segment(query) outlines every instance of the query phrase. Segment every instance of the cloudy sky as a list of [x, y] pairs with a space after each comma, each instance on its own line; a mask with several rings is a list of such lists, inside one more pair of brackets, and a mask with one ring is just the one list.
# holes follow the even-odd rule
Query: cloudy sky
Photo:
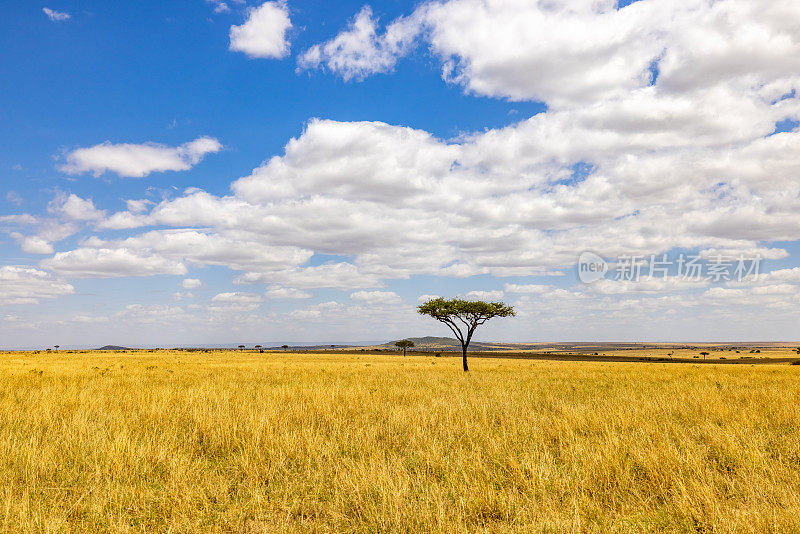
[[[311, 1], [179, 0], [168, 2], [47, 1], [6, 4], [0, 30], [0, 347], [106, 344], [153, 345], [377, 340], [448, 333], [443, 326], [415, 315], [416, 303], [434, 295], [502, 300], [517, 306], [518, 317], [489, 323], [477, 338], [512, 341], [603, 340], [799, 340], [800, 266], [800, 2], [792, 0], [563, 0]], [[579, 258], [586, 252], [604, 264], [600, 279], [585, 284], [579, 277]], [[685, 273], [684, 259], [702, 272]]]

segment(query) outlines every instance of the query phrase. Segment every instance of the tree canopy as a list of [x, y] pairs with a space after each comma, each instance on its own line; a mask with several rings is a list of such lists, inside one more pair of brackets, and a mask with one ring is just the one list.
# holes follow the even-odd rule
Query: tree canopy
[[473, 335], [478, 326], [495, 317], [504, 317], [515, 316], [514, 308], [502, 302], [473, 301], [461, 299], [451, 299], [437, 298], [428, 301], [418, 306], [418, 313], [429, 316], [447, 325], [461, 344], [464, 371], [468, 371], [467, 358], [467, 350]]
[[404, 340], [400, 340], [395, 342], [395, 345], [403, 350], [403, 355], [405, 356], [406, 355], [406, 351], [407, 349], [415, 346], [414, 342], [410, 340], [406, 339]]

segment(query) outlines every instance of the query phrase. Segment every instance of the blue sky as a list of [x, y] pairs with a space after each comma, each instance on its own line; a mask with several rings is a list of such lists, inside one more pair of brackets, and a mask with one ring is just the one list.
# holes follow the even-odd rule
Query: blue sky
[[[800, 7], [782, 0], [763, 10], [753, 1], [632, 2], [564, 0], [546, 6], [520, 0], [417, 2], [261, 2], [188, 0], [172, 2], [17, 2], [7, 6], [0, 24], [0, 110], [0, 345], [115, 343], [137, 345], [380, 340], [446, 332], [413, 313], [419, 298], [439, 295], [502, 299], [519, 307], [520, 315], [485, 328], [482, 338], [516, 341], [575, 340], [793, 340], [800, 292], [798, 195]], [[629, 256], [646, 265], [662, 254], [701, 256], [703, 262], [758, 258], [765, 278], [688, 280], [672, 269], [665, 278], [623, 279], [619, 259]], [[589, 249], [610, 263], [606, 279], [586, 285], [576, 277], [578, 256]]]

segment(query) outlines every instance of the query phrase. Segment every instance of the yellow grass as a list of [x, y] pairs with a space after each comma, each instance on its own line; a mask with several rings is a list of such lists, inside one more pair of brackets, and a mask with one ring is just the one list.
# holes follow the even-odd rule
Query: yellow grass
[[473, 359], [466, 375], [455, 358], [326, 354], [164, 353], [2, 355], [0, 366], [0, 528], [4, 531], [204, 531], [458, 532], [463, 531], [700, 531], [783, 532], [800, 530], [800, 366], [533, 362], [522, 360]]

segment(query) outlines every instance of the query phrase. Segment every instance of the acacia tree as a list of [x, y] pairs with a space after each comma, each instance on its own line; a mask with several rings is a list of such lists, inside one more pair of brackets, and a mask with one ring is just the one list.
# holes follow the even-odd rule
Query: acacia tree
[[407, 349], [415, 346], [414, 342], [406, 339], [407, 340], [402, 340], [395, 342], [395, 345], [403, 350], [403, 355], [406, 356], [406, 351]]
[[462, 349], [463, 370], [468, 372], [467, 351], [473, 335], [478, 326], [495, 317], [504, 317], [515, 316], [514, 308], [502, 302], [468, 301], [461, 299], [450, 299], [438, 298], [427, 301], [418, 307], [418, 313], [430, 316], [447, 325], [459, 341]]

